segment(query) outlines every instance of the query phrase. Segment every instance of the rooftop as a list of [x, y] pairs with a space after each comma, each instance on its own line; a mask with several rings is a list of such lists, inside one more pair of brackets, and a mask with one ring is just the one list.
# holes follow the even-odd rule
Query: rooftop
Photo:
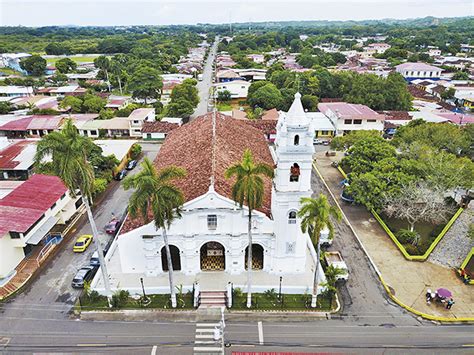
[[144, 122], [143, 126], [142, 127], [142, 133], [168, 133], [175, 129], [179, 127], [179, 124], [175, 123], [165, 122], [160, 121], [157, 121], [153, 122]]
[[147, 116], [154, 112], [154, 109], [152, 108], [139, 108], [132, 111], [128, 118], [131, 120], [142, 120], [146, 119]]
[[[233, 164], [241, 161], [243, 153], [247, 148], [251, 150], [257, 162], [264, 162], [273, 166], [274, 162], [264, 136], [259, 129], [253, 128], [243, 121], [234, 119], [229, 116], [216, 112], [203, 115], [198, 117], [191, 122], [176, 129], [169, 133], [154, 163], [158, 170], [173, 165], [184, 168], [187, 172], [187, 177], [175, 181], [175, 185], [182, 190], [187, 202], [207, 193], [213, 179], [215, 191], [222, 196], [231, 198], [231, 191], [234, 180], [224, 178], [224, 171]], [[264, 178], [265, 189], [264, 202], [261, 211], [270, 215], [271, 201], [271, 179]], [[139, 227], [145, 223], [139, 218], [135, 219], [127, 218], [123, 228], [123, 233]], [[215, 137], [213, 133], [213, 117], [215, 113]]]
[[438, 68], [438, 67], [426, 64], [427, 63], [418, 62], [412, 63], [414, 62], [406, 62], [408, 63], [403, 63], [396, 66], [396, 69], [402, 70], [417, 71], [442, 71], [442, 69]]
[[318, 106], [319, 111], [320, 111], [327, 115], [327, 111], [331, 111], [336, 114], [340, 118], [352, 118], [377, 119], [381, 119], [384, 117], [371, 109], [367, 106], [359, 104], [355, 104], [342, 102], [336, 102], [334, 103], [319, 103]]
[[59, 178], [55, 176], [36, 174], [26, 181], [0, 200], [0, 238], [10, 231], [21, 232], [25, 232], [42, 217], [45, 212], [68, 190]]
[[29, 140], [19, 140], [21, 141], [16, 141], [8, 145], [4, 148], [0, 150], [0, 170], [21, 170], [30, 168], [33, 164], [34, 158], [36, 151], [36, 142]]

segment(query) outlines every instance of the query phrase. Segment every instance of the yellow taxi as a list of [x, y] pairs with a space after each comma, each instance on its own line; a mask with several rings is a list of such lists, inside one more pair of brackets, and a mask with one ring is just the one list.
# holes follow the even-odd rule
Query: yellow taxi
[[91, 243], [93, 238], [92, 235], [81, 235], [81, 236], [77, 238], [73, 248], [73, 251], [77, 253], [81, 253], [85, 251]]

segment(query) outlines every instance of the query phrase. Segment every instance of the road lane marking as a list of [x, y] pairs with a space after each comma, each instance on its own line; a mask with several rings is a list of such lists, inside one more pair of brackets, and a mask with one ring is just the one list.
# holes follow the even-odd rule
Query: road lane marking
[[153, 346], [151, 351], [151, 355], [156, 355], [157, 348], [156, 344], [155, 346]]
[[258, 324], [258, 330], [259, 340], [259, 344], [262, 345], [264, 344], [263, 331], [263, 325], [261, 321], [259, 321]]
[[108, 345], [106, 344], [77, 344], [77, 347], [105, 347]]

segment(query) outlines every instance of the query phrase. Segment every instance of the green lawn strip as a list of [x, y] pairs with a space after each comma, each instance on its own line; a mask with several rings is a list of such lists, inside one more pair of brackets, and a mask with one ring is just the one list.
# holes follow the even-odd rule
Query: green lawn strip
[[[335, 308], [335, 297], [331, 300], [327, 295], [319, 295], [316, 308], [310, 308], [311, 295], [306, 294], [282, 294], [283, 301], [282, 303], [275, 297], [270, 297], [263, 293], [252, 293], [252, 308], [249, 310], [274, 310], [276, 311], [280, 310], [309, 311], [329, 311]], [[241, 295], [234, 296], [232, 310], [248, 310], [246, 305], [247, 299], [247, 295], [244, 293]]]
[[[69, 58], [79, 64], [80, 63], [92, 62], [99, 56], [71, 56], [67, 58]], [[53, 65], [58, 60], [65, 58], [66, 57], [54, 57], [50, 58], [46, 58], [47, 60], [47, 65]], [[111, 58], [111, 56], [106, 56], [109, 58]]]
[[232, 111], [233, 108], [232, 107], [230, 104], [218, 103], [217, 106], [217, 110], [220, 111]]
[[[151, 302], [146, 306], [142, 305], [141, 302], [130, 297], [122, 307], [118, 308], [109, 308], [106, 297], [104, 296], [100, 296], [96, 299], [90, 299], [86, 296], [80, 296], [81, 311], [96, 311], [132, 309], [173, 309], [171, 306], [169, 294], [156, 294], [154, 295], [147, 295]], [[182, 294], [182, 302], [177, 294], [178, 306], [176, 309], [193, 309], [193, 298], [191, 293]]]

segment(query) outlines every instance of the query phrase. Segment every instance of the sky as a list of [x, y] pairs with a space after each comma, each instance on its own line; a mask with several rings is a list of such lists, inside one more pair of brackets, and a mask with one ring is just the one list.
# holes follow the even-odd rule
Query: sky
[[5, 26], [92, 25], [106, 26], [113, 25], [156, 25], [243, 22], [281, 21], [298, 20], [356, 20], [394, 18], [401, 19], [431, 16], [444, 17], [474, 16], [474, 0], [285, 0], [243, 0], [239, 1], [231, 0], [197, 1], [187, 0], [67, 0], [0, 0], [0, 26]]

